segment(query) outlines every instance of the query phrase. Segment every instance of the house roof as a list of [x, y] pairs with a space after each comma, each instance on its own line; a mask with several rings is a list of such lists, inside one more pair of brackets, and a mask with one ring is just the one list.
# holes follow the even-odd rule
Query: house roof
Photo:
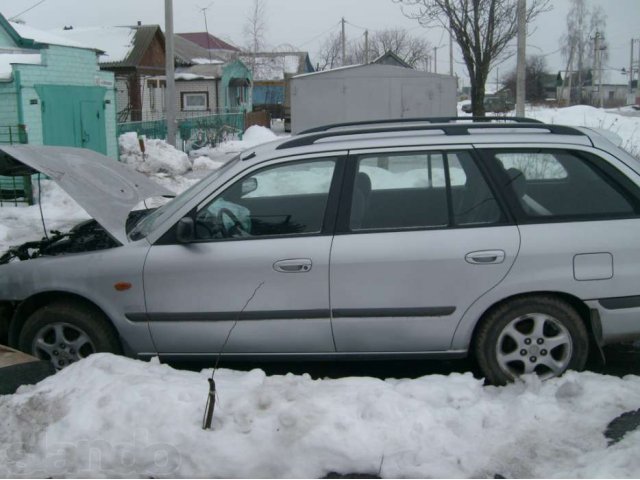
[[33, 28], [27, 25], [13, 22], [8, 22], [11, 26], [19, 35], [23, 39], [28, 39], [40, 44], [67, 46], [81, 48], [94, 49], [94, 46], [75, 41], [64, 36], [61, 36], [54, 33]]
[[378, 58], [374, 59], [371, 63], [392, 65], [407, 68], [414, 68], [406, 62], [396, 54], [388, 49], [384, 54], [380, 55]]
[[206, 32], [192, 32], [188, 33], [178, 33], [177, 35], [189, 41], [194, 43], [207, 50], [224, 50], [240, 52], [240, 49], [226, 42], [225, 41]]
[[284, 80], [286, 74], [296, 75], [313, 71], [307, 52], [259, 52], [257, 53], [244, 53], [238, 56], [249, 68], [253, 70], [253, 77], [254, 81], [271, 81]]
[[159, 25], [142, 25], [136, 26], [94, 27], [74, 28], [70, 30], [57, 30], [56, 34], [86, 45], [89, 45], [104, 52], [99, 59], [101, 66], [110, 67], [133, 67], [138, 65], [156, 34], [160, 34], [164, 42], [164, 37]]
[[210, 51], [178, 35], [174, 35], [174, 50], [177, 63], [183, 65], [206, 64], [219, 64], [224, 63], [224, 60], [215, 55], [212, 55]]

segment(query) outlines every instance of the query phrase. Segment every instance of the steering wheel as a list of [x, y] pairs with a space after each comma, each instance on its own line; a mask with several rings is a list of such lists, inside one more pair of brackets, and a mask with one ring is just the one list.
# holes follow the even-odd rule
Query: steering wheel
[[205, 230], [209, 239], [214, 238], [217, 232], [213, 225], [215, 222], [215, 217], [205, 210], [202, 210], [196, 217], [195, 223], [196, 231], [196, 238], [206, 238], [200, 234], [199, 235], [197, 230], [200, 228]]
[[[246, 231], [238, 218], [230, 209], [226, 208], [221, 208], [218, 213], [218, 222], [224, 237], [226, 238], [239, 237], [247, 237], [251, 235]], [[227, 227], [224, 221], [224, 217], [225, 215], [231, 220], [233, 224], [231, 227]]]

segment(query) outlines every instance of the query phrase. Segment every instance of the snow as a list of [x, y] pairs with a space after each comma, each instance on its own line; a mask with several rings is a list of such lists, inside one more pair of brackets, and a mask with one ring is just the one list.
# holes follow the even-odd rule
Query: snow
[[206, 155], [214, 158], [241, 152], [257, 145], [275, 140], [280, 138], [269, 129], [261, 126], [253, 125], [244, 132], [242, 140], [230, 140], [222, 143], [214, 147], [207, 147], [190, 152], [191, 155], [201, 156]]
[[223, 60], [216, 59], [202, 58], [194, 58], [190, 60], [195, 64], [200, 65], [207, 65], [205, 64], [215, 65], [224, 64]]
[[16, 53], [4, 53], [0, 52], [0, 80], [10, 80], [12, 75], [12, 64], [28, 64], [41, 65], [41, 57], [40, 53], [29, 53], [31, 54], [23, 53], [20, 54]]
[[201, 429], [210, 371], [195, 372], [179, 371], [153, 361], [149, 363], [98, 353], [33, 386], [24, 386], [15, 395], [0, 397], [0, 445], [0, 475], [4, 477], [124, 477], [321, 478], [330, 472], [376, 474], [382, 477], [492, 478], [496, 473], [508, 478], [595, 477], [635, 478], [640, 470], [640, 431], [630, 432], [618, 443], [608, 447], [602, 432], [614, 417], [639, 407], [640, 376], [618, 378], [589, 373], [567, 373], [564, 377], [541, 383], [535, 378], [505, 387], [486, 387], [470, 374], [433, 375], [415, 379], [380, 379], [369, 378], [313, 379], [307, 375], [267, 375], [261, 370], [243, 372], [220, 369], [215, 375], [218, 397], [211, 431]]
[[74, 28], [70, 30], [56, 30], [55, 34], [76, 43], [105, 52], [99, 59], [100, 63], [119, 62], [125, 60], [128, 56], [133, 46], [136, 31], [133, 27], [123, 26], [117, 27], [88, 27]]
[[189, 73], [176, 73], [175, 76], [175, 80], [182, 80], [186, 81], [195, 80], [214, 80], [218, 77], [212, 76], [206, 76], [197, 74]]
[[119, 136], [120, 156], [121, 161], [128, 164], [140, 172], [147, 174], [165, 173], [176, 176], [186, 174], [191, 168], [191, 163], [187, 154], [179, 150], [162, 140], [142, 138], [145, 149], [144, 154], [140, 147], [140, 142], [135, 132], [130, 132]]
[[93, 46], [84, 44], [59, 34], [59, 32], [53, 33], [33, 28], [25, 24], [13, 22], [10, 22], [10, 24], [22, 38], [34, 40], [39, 43], [73, 47], [82, 48], [93, 48]]

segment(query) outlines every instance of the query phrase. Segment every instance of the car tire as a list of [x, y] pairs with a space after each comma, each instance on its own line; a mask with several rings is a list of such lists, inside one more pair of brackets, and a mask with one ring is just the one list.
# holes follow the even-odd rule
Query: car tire
[[475, 338], [475, 357], [481, 370], [488, 382], [494, 385], [503, 385], [513, 381], [524, 374], [535, 373], [543, 380], [561, 375], [567, 370], [582, 370], [588, 358], [588, 335], [584, 322], [573, 307], [561, 299], [551, 296], [522, 297], [508, 301], [489, 313], [482, 321], [478, 328]]
[[93, 353], [102, 352], [118, 354], [122, 351], [119, 339], [116, 331], [104, 315], [96, 309], [84, 305], [65, 302], [58, 302], [43, 307], [35, 311], [26, 321], [19, 335], [19, 346], [21, 350], [43, 360], [51, 361], [55, 368], [59, 370]]

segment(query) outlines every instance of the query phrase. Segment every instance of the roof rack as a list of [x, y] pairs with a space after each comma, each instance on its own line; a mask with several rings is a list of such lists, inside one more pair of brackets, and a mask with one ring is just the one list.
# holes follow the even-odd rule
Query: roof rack
[[386, 124], [417, 123], [419, 122], [432, 124], [439, 123], [450, 123], [458, 121], [491, 123], [495, 121], [500, 122], [527, 123], [544, 123], [538, 120], [522, 117], [499, 116], [485, 117], [463, 116], [465, 117], [455, 116], [449, 116], [447, 117], [424, 117], [371, 120], [347, 122], [325, 125], [308, 129], [298, 133], [299, 135], [312, 133], [323, 132], [332, 129], [344, 127]]
[[531, 123], [520, 123], [504, 124], [490, 123], [482, 124], [474, 123], [470, 124], [430, 125], [425, 125], [393, 126], [389, 127], [346, 130], [330, 131], [326, 131], [297, 136], [277, 146], [276, 150], [292, 148], [301, 146], [312, 145], [317, 141], [326, 138], [347, 136], [354, 135], [388, 133], [393, 132], [428, 131], [440, 131], [447, 135], [455, 136], [473, 134], [468, 130], [477, 129], [481, 129], [485, 130], [494, 129], [528, 129], [545, 130], [552, 134], [586, 136], [586, 134], [575, 128], [561, 125], [549, 124], [545, 124], [538, 122]]

